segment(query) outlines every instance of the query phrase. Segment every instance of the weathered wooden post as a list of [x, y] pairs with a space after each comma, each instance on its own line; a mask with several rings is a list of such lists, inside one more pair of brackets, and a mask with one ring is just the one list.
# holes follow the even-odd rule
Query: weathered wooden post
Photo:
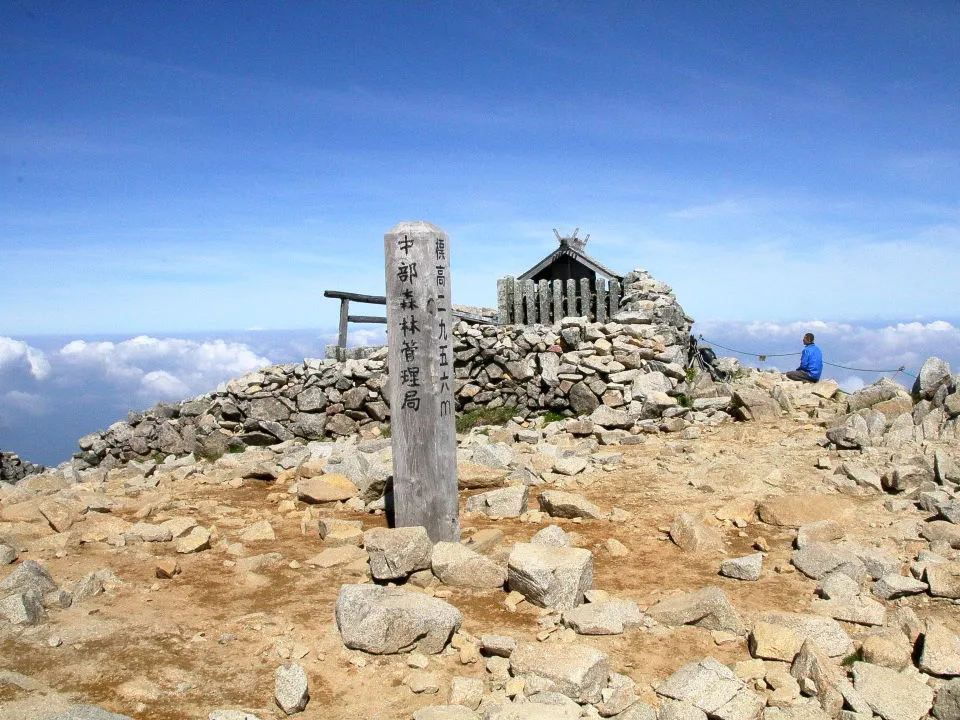
[[399, 223], [384, 235], [393, 462], [394, 517], [396, 526], [424, 526], [433, 542], [459, 540], [453, 353], [453, 320], [451, 300], [449, 236], [436, 226], [422, 221]]

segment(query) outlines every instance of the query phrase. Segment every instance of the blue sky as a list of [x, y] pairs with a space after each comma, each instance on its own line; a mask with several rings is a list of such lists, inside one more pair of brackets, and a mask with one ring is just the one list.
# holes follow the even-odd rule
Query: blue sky
[[493, 305], [497, 277], [523, 272], [555, 247], [552, 228], [592, 235], [586, 251], [621, 273], [640, 266], [673, 286], [686, 312], [712, 328], [780, 328], [813, 321], [869, 330], [958, 322], [960, 257], [960, 3], [942, 2], [142, 2], [11, 0], [0, 4], [0, 339], [0, 448], [10, 445], [11, 404], [4, 437], [3, 396], [31, 392], [10, 379], [28, 366], [29, 349], [58, 354], [73, 339], [113, 336], [115, 345], [144, 334], [155, 339], [217, 336], [236, 343], [237, 356], [287, 360], [236, 338], [235, 332], [253, 328], [328, 331], [336, 324], [337, 303], [321, 297], [325, 288], [382, 294], [382, 235], [400, 220], [425, 219], [451, 235], [454, 297], [461, 304]]

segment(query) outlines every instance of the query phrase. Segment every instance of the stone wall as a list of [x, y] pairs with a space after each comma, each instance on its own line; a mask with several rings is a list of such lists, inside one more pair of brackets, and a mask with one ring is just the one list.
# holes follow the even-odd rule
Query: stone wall
[[46, 471], [46, 467], [21, 459], [16, 453], [0, 451], [0, 482], [15, 483], [28, 476], [34, 474], [38, 474]]
[[[455, 328], [455, 364], [457, 411], [464, 412], [479, 408], [511, 407], [523, 418], [552, 411], [569, 417], [590, 413], [602, 406], [626, 412], [633, 419], [658, 417], [664, 409], [677, 404], [671, 397], [685, 377], [685, 355], [692, 320], [686, 316], [669, 287], [640, 269], [627, 274], [619, 311], [609, 323], [590, 322], [584, 317], [569, 317], [552, 326], [480, 326], [461, 321]], [[112, 466], [128, 460], [141, 460], [156, 456], [196, 454], [210, 457], [252, 446], [271, 445], [296, 438], [315, 440], [354, 435], [373, 437], [385, 430], [389, 415], [385, 347], [366, 358], [343, 361], [308, 359], [301, 363], [271, 366], [230, 381], [213, 393], [174, 404], [162, 404], [80, 439], [74, 467]]]

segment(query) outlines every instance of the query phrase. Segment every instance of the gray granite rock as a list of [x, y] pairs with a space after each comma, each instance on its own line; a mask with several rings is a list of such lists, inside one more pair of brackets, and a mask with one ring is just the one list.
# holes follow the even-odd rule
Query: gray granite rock
[[923, 643], [918, 665], [921, 670], [929, 674], [945, 677], [960, 676], [960, 638], [955, 634], [943, 623], [935, 620], [928, 620], [923, 637]]
[[865, 625], [883, 625], [886, 621], [886, 609], [882, 603], [865, 596], [856, 596], [850, 598], [823, 600], [814, 599], [811, 603], [810, 608], [812, 612], [847, 622]]
[[34, 589], [29, 589], [15, 592], [0, 600], [0, 616], [13, 625], [36, 625], [42, 622], [46, 617], [41, 595]]
[[700, 590], [666, 598], [646, 610], [649, 615], [662, 624], [673, 626], [690, 624], [707, 629], [725, 631], [740, 635], [746, 635], [747, 628], [723, 591], [715, 586], [709, 586]]
[[759, 580], [761, 573], [763, 557], [762, 553], [756, 553], [742, 557], [734, 558], [723, 561], [720, 566], [720, 574], [731, 578], [748, 581], [754, 581]]
[[458, 630], [462, 622], [462, 615], [455, 607], [439, 599], [397, 588], [390, 588], [367, 584], [347, 585], [341, 587], [335, 610], [336, 623], [346, 647], [376, 654], [390, 654], [415, 649], [428, 654], [434, 654], [443, 650], [452, 634]]
[[574, 629], [577, 633], [585, 635], [603, 635], [620, 634], [629, 629], [639, 627], [643, 621], [643, 615], [635, 602], [630, 600], [612, 600], [608, 601], [584, 604], [563, 613], [563, 624]]
[[433, 547], [431, 558], [431, 567], [434, 575], [447, 585], [480, 588], [498, 588], [504, 585], [507, 574], [504, 568], [486, 557], [455, 542], [438, 542]]
[[933, 715], [939, 720], [960, 720], [960, 679], [955, 679], [941, 686], [937, 692], [933, 707]]
[[706, 713], [710, 717], [716, 717], [717, 711], [731, 701], [739, 693], [745, 689], [743, 682], [728, 668], [709, 656], [701, 661], [685, 664], [665, 680], [655, 687], [657, 694], [671, 699], [689, 703]]
[[374, 578], [380, 580], [391, 580], [404, 578], [416, 571], [430, 568], [433, 545], [424, 526], [394, 528], [375, 528], [364, 532], [364, 546], [369, 556], [371, 573]]
[[467, 511], [481, 512], [489, 516], [502, 517], [518, 517], [528, 510], [529, 487], [518, 485], [482, 493], [469, 497], [465, 506]]
[[602, 690], [606, 687], [610, 674], [610, 662], [606, 654], [587, 646], [576, 644], [519, 643], [510, 657], [510, 671], [514, 676], [525, 677], [534, 676], [547, 681], [546, 690], [561, 693], [578, 702], [596, 703], [602, 701]]
[[0, 584], [0, 596], [17, 591], [35, 590], [41, 596], [58, 588], [57, 584], [47, 570], [35, 560], [25, 560], [10, 573]]
[[274, 695], [277, 705], [288, 715], [296, 714], [305, 710], [309, 701], [309, 693], [307, 676], [303, 667], [295, 663], [288, 663], [277, 668], [275, 672], [275, 686]]
[[809, 639], [830, 657], [845, 657], [853, 651], [853, 641], [836, 620], [816, 615], [799, 613], [775, 612], [762, 612], [757, 616], [757, 620], [790, 629], [802, 639]]
[[683, 550], [690, 552], [703, 552], [716, 551], [722, 548], [723, 543], [720, 534], [716, 529], [705, 524], [687, 513], [680, 513], [670, 525], [669, 534], [672, 541]]
[[550, 525], [540, 530], [534, 534], [530, 541], [532, 544], [543, 545], [547, 545], [555, 547], [570, 547], [571, 543], [568, 534], [558, 526], [554, 525]]
[[600, 519], [605, 514], [595, 505], [582, 496], [577, 494], [556, 490], [543, 490], [538, 497], [538, 502], [541, 510], [552, 517], [571, 518]]
[[884, 667], [862, 662], [854, 662], [852, 669], [854, 687], [873, 711], [884, 720], [919, 720], [926, 715], [932, 706], [934, 693], [930, 687], [920, 680]]
[[921, 594], [928, 590], [928, 584], [917, 579], [897, 574], [890, 574], [882, 577], [872, 584], [871, 591], [875, 596], [885, 600], [889, 600], [910, 595]]
[[856, 555], [831, 544], [818, 542], [811, 542], [798, 550], [791, 556], [791, 563], [799, 570], [812, 579], [818, 580], [830, 573], [836, 571], [841, 571], [856, 580], [866, 572], [863, 564]]
[[44, 716], [42, 720], [135, 720], [127, 715], [116, 714], [95, 706], [81, 704], [72, 706], [63, 712], [48, 716]]
[[582, 603], [584, 593], [592, 587], [593, 569], [593, 559], [590, 551], [579, 548], [566, 548], [522, 543], [518, 543], [513, 547], [508, 560], [508, 588], [522, 593], [528, 601], [536, 605], [562, 610], [570, 610]]

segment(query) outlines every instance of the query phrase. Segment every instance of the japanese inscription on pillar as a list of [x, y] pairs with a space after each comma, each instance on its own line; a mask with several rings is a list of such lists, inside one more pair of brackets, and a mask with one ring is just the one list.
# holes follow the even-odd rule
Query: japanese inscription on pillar
[[389, 359], [391, 422], [394, 474], [394, 515], [396, 527], [423, 525], [434, 542], [460, 540], [457, 496], [453, 353], [453, 321], [450, 286], [450, 245], [448, 235], [435, 225], [418, 221], [399, 223], [384, 236]]

